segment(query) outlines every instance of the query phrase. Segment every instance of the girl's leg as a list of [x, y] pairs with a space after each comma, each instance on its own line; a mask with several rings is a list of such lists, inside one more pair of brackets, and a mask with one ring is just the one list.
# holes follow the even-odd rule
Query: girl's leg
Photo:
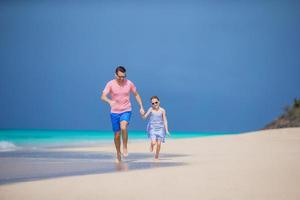
[[153, 152], [153, 149], [155, 145], [156, 141], [153, 139], [151, 139], [150, 150], [150, 152]]
[[159, 154], [161, 146], [161, 141], [159, 140], [157, 140], [157, 145], [156, 149], [155, 158], [156, 159], [158, 160], [159, 156]]

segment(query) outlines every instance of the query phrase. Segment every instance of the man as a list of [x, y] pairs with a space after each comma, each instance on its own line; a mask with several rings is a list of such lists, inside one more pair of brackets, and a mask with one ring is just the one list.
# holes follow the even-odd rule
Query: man
[[[135, 95], [136, 100], [140, 107], [140, 112], [142, 115], [145, 113], [140, 95], [139, 95], [135, 86], [130, 80], [126, 79], [126, 69], [122, 66], [118, 66], [115, 70], [115, 78], [107, 83], [104, 89], [102, 94], [101, 99], [109, 104], [111, 108], [111, 113], [110, 113], [113, 131], [114, 131], [114, 141], [117, 153], [117, 157], [116, 162], [121, 162], [121, 140], [120, 136], [122, 133], [123, 151], [123, 156], [127, 158], [128, 154], [127, 146], [128, 136], [127, 127], [129, 123], [131, 115], [131, 109], [132, 111], [130, 100], [130, 91]], [[106, 97], [109, 94], [111, 98]]]

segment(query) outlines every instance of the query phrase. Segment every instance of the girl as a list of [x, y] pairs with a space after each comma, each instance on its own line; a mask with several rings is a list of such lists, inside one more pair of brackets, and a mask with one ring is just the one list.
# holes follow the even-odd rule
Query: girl
[[170, 135], [168, 128], [166, 113], [165, 109], [161, 108], [159, 99], [157, 96], [152, 96], [151, 99], [152, 108], [151, 106], [145, 114], [141, 116], [145, 119], [149, 116], [149, 121], [147, 127], [148, 137], [151, 139], [150, 152], [153, 152], [154, 147], [156, 144], [155, 160], [157, 161], [158, 160], [161, 144], [161, 142], [165, 143], [165, 137], [166, 133], [169, 137]]

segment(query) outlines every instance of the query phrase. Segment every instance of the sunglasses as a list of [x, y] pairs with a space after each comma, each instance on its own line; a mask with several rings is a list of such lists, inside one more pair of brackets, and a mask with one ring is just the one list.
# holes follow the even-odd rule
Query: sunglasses
[[152, 102], [152, 105], [157, 105], [159, 103], [157, 102]]
[[116, 75], [119, 79], [123, 79], [121, 78], [125, 79], [126, 77], [126, 75], [122, 76]]

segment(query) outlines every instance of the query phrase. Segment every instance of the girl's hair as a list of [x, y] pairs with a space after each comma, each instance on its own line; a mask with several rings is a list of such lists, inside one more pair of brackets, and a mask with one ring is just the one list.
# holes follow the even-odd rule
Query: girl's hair
[[159, 100], [158, 96], [153, 96], [149, 99], [152, 101], [152, 99], [157, 99], [159, 102]]

